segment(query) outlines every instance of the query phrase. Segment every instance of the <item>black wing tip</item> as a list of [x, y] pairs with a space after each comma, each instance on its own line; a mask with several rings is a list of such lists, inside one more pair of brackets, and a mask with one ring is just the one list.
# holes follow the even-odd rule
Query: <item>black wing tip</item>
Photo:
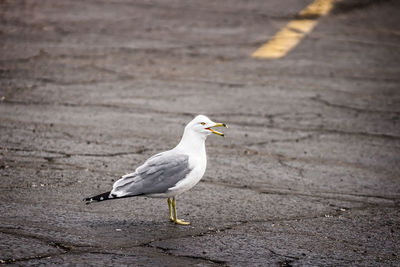
[[110, 192], [107, 192], [91, 197], [84, 198], [83, 201], [85, 201], [87, 205], [90, 204], [95, 201], [97, 202], [107, 200], [109, 199]]
[[84, 201], [86, 205], [91, 204], [93, 202], [93, 198], [92, 197], [88, 197], [86, 198], [85, 198], [81, 201]]

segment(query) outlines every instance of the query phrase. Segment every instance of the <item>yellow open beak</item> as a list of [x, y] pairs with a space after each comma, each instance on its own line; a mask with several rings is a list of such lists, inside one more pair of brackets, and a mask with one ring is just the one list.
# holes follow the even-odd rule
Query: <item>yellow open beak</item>
[[[223, 133], [216, 131], [215, 130], [211, 128], [206, 128], [209, 130], [213, 133], [224, 137], [225, 135]], [[212, 127], [223, 127], [228, 128], [228, 126], [224, 123], [217, 123]]]

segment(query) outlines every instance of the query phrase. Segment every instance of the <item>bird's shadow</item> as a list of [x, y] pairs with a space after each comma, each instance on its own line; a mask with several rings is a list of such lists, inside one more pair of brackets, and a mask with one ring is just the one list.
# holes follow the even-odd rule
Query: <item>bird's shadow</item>
[[194, 227], [192, 226], [185, 226], [177, 225], [170, 221], [134, 220], [108, 219], [103, 221], [88, 222], [87, 226], [91, 229], [92, 235], [94, 238], [95, 243], [107, 244], [107, 246], [116, 247], [126, 247], [135, 246], [143, 244], [148, 244], [154, 241], [165, 240], [180, 237], [184, 237], [192, 234]]
[[138, 232], [142, 230], [146, 231], [148, 233], [154, 231], [158, 233], [165, 231], [171, 232], [171, 230], [180, 232], [189, 229], [193, 229], [193, 226], [189, 225], [190, 226], [181, 226], [176, 224], [172, 222], [167, 219], [164, 221], [145, 220], [123, 219], [125, 220], [117, 219], [109, 219], [102, 221], [88, 222], [87, 226], [93, 229], [99, 229], [105, 230], [109, 229], [110, 230], [115, 231], [115, 229], [121, 229], [121, 231]]
[[89, 221], [88, 220], [87, 225], [92, 228], [112, 228], [121, 229], [123, 228], [128, 229], [132, 228], [133, 229], [138, 229], [144, 227], [150, 229], [158, 229], [164, 227], [174, 226], [175, 225], [171, 222], [166, 220], [164, 221], [145, 220], [125, 219], [106, 219], [108, 220], [98, 221]]

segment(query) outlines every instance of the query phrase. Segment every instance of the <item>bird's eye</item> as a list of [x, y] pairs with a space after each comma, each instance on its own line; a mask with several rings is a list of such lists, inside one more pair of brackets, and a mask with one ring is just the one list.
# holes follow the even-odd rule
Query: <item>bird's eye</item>
[[205, 125], [206, 123], [205, 122], [201, 122], [201, 125]]

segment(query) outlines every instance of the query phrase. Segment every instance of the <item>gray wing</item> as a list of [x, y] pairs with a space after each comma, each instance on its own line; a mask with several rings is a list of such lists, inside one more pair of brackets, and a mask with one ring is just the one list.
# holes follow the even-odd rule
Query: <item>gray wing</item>
[[116, 197], [163, 193], [167, 192], [169, 188], [175, 186], [179, 181], [183, 180], [192, 169], [189, 169], [188, 156], [184, 154], [179, 154], [168, 151], [156, 155], [147, 160], [143, 165], [137, 168], [135, 172], [124, 176], [119, 180], [114, 183], [113, 188], [110, 195]]

